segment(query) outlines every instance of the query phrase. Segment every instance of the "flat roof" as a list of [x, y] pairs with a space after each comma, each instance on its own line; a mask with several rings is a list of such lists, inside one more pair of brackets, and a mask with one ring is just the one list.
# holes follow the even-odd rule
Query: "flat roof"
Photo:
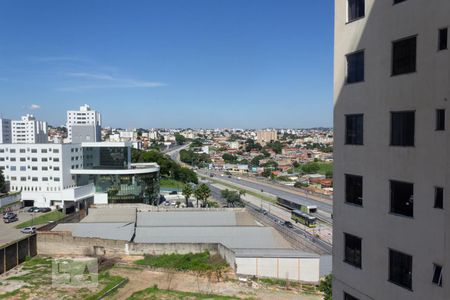
[[123, 223], [136, 222], [136, 208], [128, 207], [121, 207], [117, 208], [115, 207], [111, 208], [89, 208], [88, 215], [79, 222], [84, 223]]
[[134, 242], [139, 243], [219, 243], [229, 248], [291, 248], [290, 244], [274, 229], [270, 227], [250, 226], [233, 226], [197, 227], [181, 226], [179, 227], [137, 227]]
[[129, 241], [132, 239], [134, 232], [134, 223], [132, 222], [130, 223], [71, 223], [59, 224], [51, 231], [67, 231], [71, 232], [73, 236], [78, 237], [100, 238], [103, 239], [118, 240]]
[[237, 219], [235, 213], [232, 211], [193, 211], [189, 212], [175, 211], [163, 211], [159, 212], [138, 212], [137, 219], [137, 226], [140, 227], [169, 226], [173, 227], [186, 226], [233, 226], [237, 225]]

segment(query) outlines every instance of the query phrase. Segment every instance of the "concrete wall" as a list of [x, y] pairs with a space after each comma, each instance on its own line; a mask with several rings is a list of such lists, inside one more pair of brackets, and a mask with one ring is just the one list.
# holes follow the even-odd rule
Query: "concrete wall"
[[236, 267], [236, 274], [243, 275], [273, 278], [311, 283], [317, 283], [319, 280], [319, 265], [320, 261], [319, 258], [272, 258], [250, 257], [238, 257], [235, 259]]
[[9, 204], [20, 201], [21, 199], [21, 194], [19, 193], [17, 194], [15, 194], [3, 197], [0, 198], [0, 208]]
[[37, 254], [36, 247], [37, 249], [37, 244], [36, 235], [30, 235], [22, 239], [10, 244], [0, 248], [0, 274], [1, 274], [11, 269], [24, 262], [27, 256], [32, 257]]

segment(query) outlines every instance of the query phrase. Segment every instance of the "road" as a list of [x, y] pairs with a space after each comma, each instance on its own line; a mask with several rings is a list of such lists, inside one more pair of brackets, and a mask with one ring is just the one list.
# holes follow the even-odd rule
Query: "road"
[[[260, 214], [261, 218], [265, 218], [270, 223], [272, 223], [275, 228], [279, 227], [283, 229], [294, 233], [300, 237], [309, 241], [309, 242], [314, 244], [327, 254], [331, 254], [332, 249], [331, 240], [331, 231], [329, 235], [325, 230], [326, 226], [322, 230], [319, 228], [315, 229], [307, 228], [303, 228], [294, 224], [293, 228], [289, 228], [283, 225], [286, 221], [290, 221], [290, 214], [286, 210], [256, 198], [256, 197], [249, 195], [244, 195], [243, 199], [246, 203], [246, 208], [251, 210], [257, 214]], [[212, 197], [218, 201], [223, 205], [226, 205], [226, 201], [222, 199], [220, 191], [226, 187], [213, 183], [207, 182], [212, 192]], [[317, 238], [317, 233], [324, 239]], [[261, 207], [266, 211], [263, 215]]]
[[[20, 232], [20, 230], [15, 228], [15, 226], [21, 223], [29, 220], [32, 218], [32, 214], [21, 210], [19, 211], [14, 211], [18, 216], [18, 221], [11, 223], [5, 224], [2, 219], [0, 222], [0, 246], [7, 244], [21, 238], [25, 236], [24, 234]], [[40, 214], [35, 214], [36, 217]]]

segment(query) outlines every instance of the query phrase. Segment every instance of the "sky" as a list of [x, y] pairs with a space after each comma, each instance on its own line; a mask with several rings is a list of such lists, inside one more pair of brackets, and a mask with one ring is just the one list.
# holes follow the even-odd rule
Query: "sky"
[[285, 128], [332, 127], [332, 113], [333, 0], [135, 0], [131, 1], [99, 0], [1, 0], [0, 5], [0, 117], [16, 119], [25, 114], [32, 113], [39, 119], [56, 126], [66, 123], [66, 110], [77, 110], [80, 105], [87, 104], [101, 112], [104, 126], [128, 128], [187, 128]]

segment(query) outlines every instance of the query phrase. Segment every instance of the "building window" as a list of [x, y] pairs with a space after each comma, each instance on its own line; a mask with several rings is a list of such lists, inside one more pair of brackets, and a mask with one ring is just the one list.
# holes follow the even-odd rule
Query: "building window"
[[32, 177], [32, 181], [37, 182], [38, 180], [38, 178], [36, 177]]
[[38, 167], [36, 166], [32, 166], [32, 170], [34, 171], [37, 171], [38, 169]]
[[56, 182], [59, 182], [60, 180], [60, 178], [58, 177], [54, 177], [54, 181]]
[[41, 149], [41, 153], [47, 153], [47, 149]]
[[26, 166], [20, 166], [20, 171], [26, 171]]
[[44, 166], [42, 166], [42, 171], [48, 171], [48, 167]]
[[448, 49], [448, 28], [444, 28], [439, 30], [439, 39], [438, 50], [444, 50]]
[[406, 111], [404, 112], [391, 112], [391, 146], [414, 146], [415, 128], [415, 111]]
[[389, 252], [389, 281], [396, 284], [400, 286], [412, 290], [412, 256], [390, 249]]
[[43, 162], [47, 162], [49, 160], [46, 158], [41, 158], [42, 163]]
[[413, 217], [413, 195], [414, 185], [411, 183], [402, 182], [398, 181], [390, 181], [390, 212], [392, 213], [401, 215], [409, 217]]
[[440, 131], [445, 130], [445, 109], [437, 109], [436, 112], [436, 130]]
[[365, 13], [365, 0], [348, 0], [348, 22], [350, 22], [364, 17]]
[[357, 114], [353, 115], [346, 115], [346, 126], [345, 139], [345, 143], [349, 145], [363, 145], [363, 114]]
[[402, 2], [407, 1], [405, 0], [394, 0], [394, 5]]
[[364, 81], [364, 51], [361, 51], [350, 54], [347, 55], [347, 75], [346, 82], [350, 84], [351, 83], [355, 83], [359, 82]]
[[346, 174], [345, 177], [345, 196], [346, 194], [345, 201], [348, 203], [350, 203], [362, 206], [363, 181], [363, 180], [362, 176], [359, 176]]
[[444, 191], [442, 187], [435, 187], [434, 207], [435, 208], [443, 209], [443, 199], [444, 199], [443, 195]]
[[434, 269], [432, 282], [437, 285], [441, 287], [442, 287], [442, 266], [440, 265], [434, 264]]
[[349, 264], [358, 268], [361, 268], [362, 263], [361, 250], [361, 238], [355, 236], [350, 234], [344, 233], [344, 239], [345, 246], [344, 257], [344, 261]]
[[393, 42], [392, 73], [393, 76], [415, 72], [416, 70], [416, 57], [417, 37], [415, 36], [395, 41]]
[[359, 300], [359, 299], [345, 292], [344, 293], [344, 300]]
[[57, 166], [56, 166], [52, 169], [55, 171], [59, 171], [61, 169]]
[[37, 149], [31, 149], [31, 153], [37, 153]]

